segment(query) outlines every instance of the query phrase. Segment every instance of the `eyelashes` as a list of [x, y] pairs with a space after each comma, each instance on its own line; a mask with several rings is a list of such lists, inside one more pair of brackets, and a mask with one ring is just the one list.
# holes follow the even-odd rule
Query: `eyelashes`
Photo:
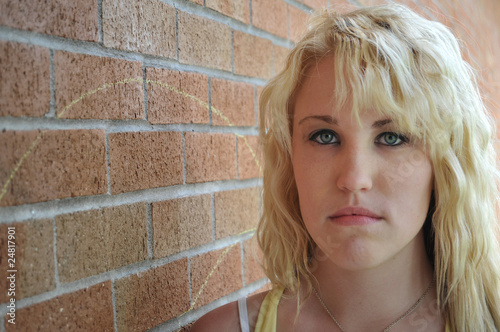
[[309, 140], [313, 141], [322, 145], [334, 144], [338, 142], [339, 142], [338, 137], [338, 136], [334, 131], [328, 130], [323, 130], [325, 129], [314, 132], [310, 137]]
[[[376, 142], [382, 144], [390, 146], [397, 146], [408, 143], [409, 139], [405, 136], [404, 135], [393, 132], [384, 132], [377, 136], [377, 138]], [[381, 142], [381, 138], [385, 140], [385, 143]]]
[[[312, 133], [309, 138], [310, 141], [317, 143], [321, 145], [338, 145], [341, 143], [339, 139], [338, 134], [331, 130], [323, 129]], [[384, 132], [376, 136], [375, 142], [376, 144], [380, 144], [386, 146], [399, 146], [408, 143], [409, 141], [408, 137], [398, 133], [394, 132]]]

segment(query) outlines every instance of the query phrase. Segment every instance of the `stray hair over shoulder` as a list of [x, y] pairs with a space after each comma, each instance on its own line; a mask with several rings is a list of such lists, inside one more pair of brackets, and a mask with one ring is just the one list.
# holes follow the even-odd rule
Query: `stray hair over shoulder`
[[355, 117], [361, 109], [372, 108], [388, 116], [402, 129], [424, 143], [432, 162], [434, 174], [434, 191], [424, 229], [426, 248], [435, 271], [439, 305], [453, 331], [500, 331], [500, 265], [498, 207], [498, 174], [493, 144], [495, 135], [493, 122], [481, 100], [473, 70], [463, 59], [458, 41], [442, 23], [426, 20], [402, 5], [391, 5], [363, 8], [343, 15], [327, 8], [313, 15], [306, 33], [289, 54], [285, 67], [262, 91], [260, 101], [260, 135], [265, 160], [263, 180], [263, 213], [257, 232], [258, 240], [264, 255], [263, 266], [273, 285], [296, 291], [305, 279], [310, 295], [312, 275], [311, 258], [317, 246], [309, 235], [302, 219], [291, 159], [291, 142], [294, 99], [308, 69], [326, 57], [334, 57], [336, 90], [332, 92], [337, 108], [351, 100]]

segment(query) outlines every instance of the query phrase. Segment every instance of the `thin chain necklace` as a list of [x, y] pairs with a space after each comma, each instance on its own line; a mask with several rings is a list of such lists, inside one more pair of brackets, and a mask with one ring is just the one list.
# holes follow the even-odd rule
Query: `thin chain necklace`
[[[424, 293], [415, 303], [411, 308], [393, 322], [384, 329], [383, 332], [387, 332], [388, 331], [398, 323], [414, 311], [420, 304], [428, 294], [430, 291], [435, 281], [435, 276]], [[346, 332], [345, 331], [341, 324], [340, 324], [329, 310], [315, 288], [313, 287], [314, 292], [316, 296], [326, 311], [336, 324], [342, 332]]]

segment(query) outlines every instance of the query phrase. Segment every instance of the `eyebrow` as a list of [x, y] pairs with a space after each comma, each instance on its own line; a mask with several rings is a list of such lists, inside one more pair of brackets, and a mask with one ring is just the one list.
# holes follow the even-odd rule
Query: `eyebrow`
[[338, 123], [336, 119], [330, 116], [312, 115], [314, 116], [308, 116], [304, 118], [299, 121], [298, 125], [301, 125], [304, 121], [309, 120], [316, 119], [325, 122], [329, 124], [333, 124], [338, 125]]
[[[314, 116], [308, 116], [304, 118], [299, 121], [298, 125], [301, 125], [304, 121], [309, 120], [315, 119], [318, 120], [331, 124], [338, 125], [338, 121], [334, 118], [330, 116], [316, 115], [312, 115]], [[392, 123], [391, 119], [387, 118], [387, 119], [378, 120], [373, 123], [371, 127], [374, 128], [380, 128], [388, 124]]]

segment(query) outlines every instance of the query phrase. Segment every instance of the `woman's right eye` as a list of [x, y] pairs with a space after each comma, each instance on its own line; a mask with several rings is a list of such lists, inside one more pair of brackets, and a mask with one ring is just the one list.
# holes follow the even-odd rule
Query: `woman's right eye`
[[338, 138], [336, 133], [330, 130], [319, 130], [311, 135], [309, 140], [310, 140], [322, 145], [334, 144], [338, 143]]

